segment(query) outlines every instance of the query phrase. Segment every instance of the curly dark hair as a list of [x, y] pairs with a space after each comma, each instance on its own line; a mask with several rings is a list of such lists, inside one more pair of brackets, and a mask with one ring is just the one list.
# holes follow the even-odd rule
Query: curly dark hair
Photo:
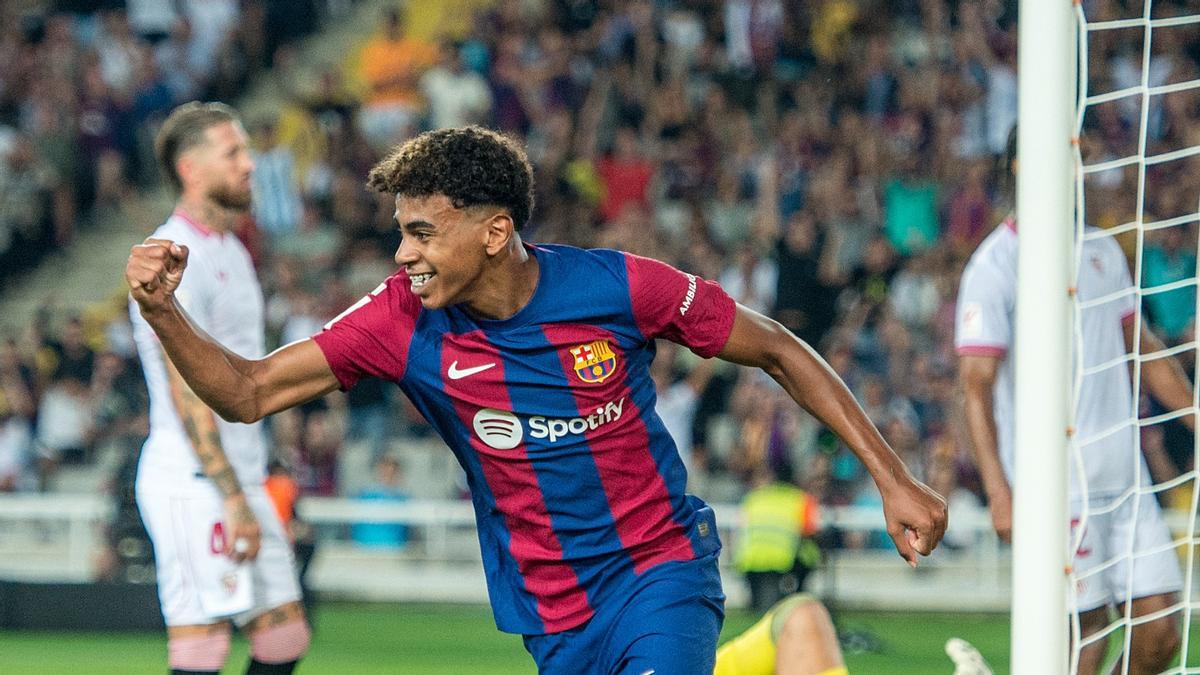
[[516, 229], [520, 230], [529, 219], [534, 204], [532, 168], [524, 149], [513, 139], [478, 126], [468, 126], [463, 128], [442, 129], [423, 133], [399, 146], [373, 168], [368, 175], [368, 186], [381, 192], [416, 198], [442, 194], [449, 198], [455, 208], [488, 205], [500, 206], [508, 210]]

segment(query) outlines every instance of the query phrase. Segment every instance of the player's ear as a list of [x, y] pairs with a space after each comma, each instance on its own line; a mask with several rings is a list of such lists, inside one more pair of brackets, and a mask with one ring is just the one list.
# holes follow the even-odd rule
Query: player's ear
[[175, 161], [175, 169], [181, 185], [185, 186], [189, 184], [193, 176], [195, 169], [194, 158], [190, 152], [184, 152], [177, 157]]
[[507, 213], [497, 212], [486, 221], [486, 251], [488, 255], [496, 255], [506, 248], [513, 237], [515, 229], [512, 219]]

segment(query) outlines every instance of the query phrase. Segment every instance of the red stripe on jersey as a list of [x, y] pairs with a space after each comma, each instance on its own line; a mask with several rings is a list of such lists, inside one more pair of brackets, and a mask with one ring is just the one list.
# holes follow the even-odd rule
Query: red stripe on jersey
[[[537, 610], [547, 632], [557, 632], [578, 626], [592, 616], [593, 611], [572, 567], [563, 560], [563, 551], [553, 527], [536, 474], [523, 442], [507, 448], [506, 437], [516, 441], [523, 439], [522, 423], [512, 415], [512, 404], [505, 384], [504, 365], [499, 352], [480, 331], [443, 338], [442, 359], [443, 386], [453, 402], [481, 464], [482, 471], [509, 533], [509, 549], [529, 591], [537, 601]], [[452, 379], [446, 374], [453, 371], [468, 374]], [[487, 434], [493, 445], [489, 445], [480, 438], [481, 433]], [[480, 413], [489, 409], [500, 414]]]
[[[695, 556], [691, 541], [674, 518], [669, 493], [650, 450], [649, 435], [640, 411], [633, 403], [627, 380], [627, 357], [611, 333], [592, 326], [548, 325], [542, 327], [548, 341], [556, 347], [581, 416], [602, 415], [609, 404], [623, 401], [620, 419], [600, 425], [585, 432], [623, 548], [629, 553], [639, 574], [661, 562], [692, 560]], [[615, 371], [600, 384], [588, 384], [576, 372], [576, 358], [570, 349], [604, 339], [616, 355]]]

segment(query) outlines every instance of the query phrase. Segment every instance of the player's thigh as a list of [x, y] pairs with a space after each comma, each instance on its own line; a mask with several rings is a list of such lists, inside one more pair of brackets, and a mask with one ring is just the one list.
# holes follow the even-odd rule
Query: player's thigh
[[681, 563], [669, 563], [660, 567], [658, 576], [641, 586], [623, 609], [608, 638], [605, 649], [608, 672], [640, 674], [650, 672], [660, 675], [707, 673], [713, 672], [717, 640], [724, 620], [724, 596], [721, 590], [715, 561], [706, 559]]
[[714, 672], [715, 650], [723, 619], [723, 610], [709, 599], [696, 599], [689, 602], [661, 608], [649, 613], [644, 631], [630, 642], [610, 672], [614, 673], [639, 675], [650, 672], [660, 675], [685, 675]]
[[180, 494], [139, 489], [136, 496], [141, 515], [154, 549], [159, 597], [164, 619], [168, 626], [212, 625], [229, 615], [212, 606], [211, 599], [226, 594], [225, 579], [230, 563], [217, 543], [221, 535], [219, 527], [222, 516], [219, 502], [201, 494]]
[[660, 593], [651, 598], [638, 591], [619, 612], [600, 611], [583, 626], [554, 634], [525, 636], [524, 643], [542, 675], [607, 675], [654, 672], [658, 675], [713, 673], [716, 643], [723, 618], [723, 598], [697, 598], [694, 590], [689, 593], [678, 593], [672, 601]]
[[1102, 503], [1096, 501], [1089, 505], [1083, 499], [1072, 499], [1070, 505], [1070, 543], [1074, 547], [1073, 564], [1074, 588], [1068, 594], [1068, 608], [1083, 613], [1110, 605], [1114, 602], [1108, 577], [1101, 568], [1111, 555], [1111, 519], [1113, 514], [1105, 512], [1096, 512]]
[[[1130, 598], [1143, 598], [1174, 593], [1183, 589], [1183, 576], [1175, 549], [1171, 544], [1171, 534], [1154, 495], [1147, 494], [1135, 496], [1112, 514], [1109, 536], [1108, 550], [1122, 556], [1121, 560], [1106, 573], [1110, 589], [1114, 589], [1114, 604], [1125, 602]], [[1128, 571], [1131, 562], [1133, 566], [1133, 572]], [[1134, 557], [1127, 557], [1130, 551]]]
[[257, 558], [250, 564], [253, 593], [252, 609], [236, 616], [238, 626], [245, 627], [256, 618], [285, 606], [294, 605], [303, 614], [299, 604], [301, 595], [291, 543], [264, 490], [251, 488], [246, 490], [247, 500], [259, 521], [261, 532], [261, 545]]

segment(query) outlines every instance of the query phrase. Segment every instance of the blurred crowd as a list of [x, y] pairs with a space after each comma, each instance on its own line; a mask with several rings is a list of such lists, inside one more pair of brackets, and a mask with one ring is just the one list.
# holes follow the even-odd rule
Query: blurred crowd
[[[535, 168], [538, 200], [526, 240], [612, 247], [658, 258], [722, 284], [738, 301], [777, 319], [824, 354], [910, 468], [954, 503], [979, 502], [979, 491], [957, 405], [953, 327], [958, 275], [973, 249], [1013, 208], [1012, 181], [1003, 158], [1017, 115], [1015, 0], [607, 0], [487, 0], [417, 3], [383, 13], [376, 32], [343, 49], [344, 59], [304, 68], [293, 42], [266, 42], [273, 2], [194, 0], [159, 24], [136, 20], [134, 8], [157, 3], [132, 1], [91, 14], [63, 11], [0, 25], [0, 51], [8, 64], [0, 81], [0, 196], [22, 184], [40, 188], [42, 230], [29, 230], [6, 207], [0, 215], [0, 250], [66, 244], [80, 206], [111, 201], [153, 176], [145, 145], [160, 115], [182, 99], [221, 98], [233, 102], [249, 76], [279, 78], [286, 97], [270, 117], [246, 120], [256, 150], [255, 205], [242, 232], [259, 266], [274, 344], [306, 337], [396, 269], [391, 257], [398, 243], [391, 197], [365, 191], [365, 173], [391, 146], [425, 129], [480, 123], [523, 139]], [[0, 489], [51, 485], [55, 463], [87, 460], [118, 435], [133, 454], [145, 429], [144, 399], [120, 298], [90, 317], [36, 323], [30, 335], [4, 345], [0, 373]], [[759, 373], [700, 359], [664, 344], [655, 368], [661, 412], [680, 444], [695, 492], [713, 501], [737, 501], [762, 467], [785, 468], [824, 505], [873, 504], [880, 499], [855, 456]], [[1177, 224], [1125, 241], [1147, 288], [1195, 276], [1197, 160], [1186, 156], [1152, 165], [1140, 181], [1136, 165], [1091, 172], [1085, 179], [1087, 222], [1106, 228], [1143, 219]], [[308, 494], [340, 495], [338, 454], [347, 443], [365, 443], [376, 459], [431, 431], [392, 385], [368, 383], [274, 418], [275, 447]], [[1078, 143], [1086, 164], [1200, 145], [1200, 89], [1183, 88], [1148, 99], [1136, 95], [1092, 105]], [[1200, 45], [1181, 27], [1156, 28], [1144, 75], [1142, 28], [1092, 33], [1086, 70], [1089, 94], [1196, 80]], [[1147, 319], [1173, 344], [1194, 339], [1195, 289], [1189, 286], [1146, 295]], [[1092, 22], [1141, 16], [1142, 2], [1083, 0], [1083, 11]], [[1176, 469], [1191, 469], [1191, 445], [1171, 429], [1149, 428], [1149, 442], [1177, 449]], [[1154, 2], [1155, 19], [1200, 11], [1200, 1]], [[63, 86], [30, 86], [57, 77]]]
[[107, 213], [134, 189], [149, 187], [157, 181], [152, 145], [157, 126], [176, 104], [196, 99], [235, 100], [252, 76], [272, 66], [275, 48], [313, 30], [325, 4], [318, 0], [16, 0], [0, 3], [0, 148], [0, 281], [37, 263], [45, 253], [70, 244], [78, 228]]

